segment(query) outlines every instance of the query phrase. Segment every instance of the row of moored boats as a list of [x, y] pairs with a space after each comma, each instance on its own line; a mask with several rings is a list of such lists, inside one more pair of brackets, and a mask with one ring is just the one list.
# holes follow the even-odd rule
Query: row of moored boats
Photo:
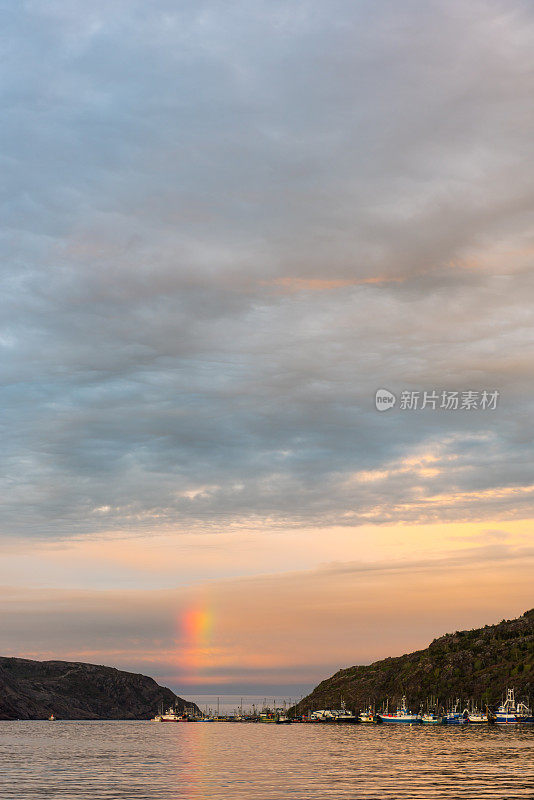
[[366, 711], [356, 714], [347, 709], [342, 700], [340, 709], [327, 709], [317, 710], [301, 716], [291, 716], [286, 708], [264, 709], [259, 713], [246, 714], [242, 713], [227, 716], [200, 714], [190, 711], [171, 708], [156, 715], [153, 720], [159, 722], [252, 722], [286, 724], [294, 723], [335, 724], [356, 724], [361, 723], [443, 725], [474, 725], [493, 724], [514, 725], [520, 723], [534, 723], [534, 716], [528, 703], [523, 702], [515, 703], [514, 689], [508, 689], [506, 698], [495, 711], [488, 709], [480, 710], [472, 703], [463, 708], [459, 700], [447, 710], [439, 706], [437, 702], [428, 704], [427, 709], [416, 712], [409, 710], [405, 696], [396, 710], [390, 713], [388, 705], [378, 713], [371, 706]]
[[376, 714], [371, 707], [359, 715], [359, 721], [365, 723], [377, 722], [388, 724], [458, 725], [467, 724], [505, 724], [534, 723], [534, 718], [531, 707], [525, 702], [515, 703], [514, 689], [508, 689], [506, 698], [494, 712], [487, 707], [483, 711], [470, 704], [462, 710], [459, 698], [450, 710], [430, 708], [426, 711], [413, 712], [407, 707], [405, 695], [402, 699], [401, 704], [393, 713], [386, 709]]

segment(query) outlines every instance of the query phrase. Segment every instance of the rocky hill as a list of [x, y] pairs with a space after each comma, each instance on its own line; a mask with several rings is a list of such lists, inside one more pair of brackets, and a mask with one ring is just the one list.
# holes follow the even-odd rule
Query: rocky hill
[[52, 712], [59, 719], [150, 719], [162, 703], [166, 706], [175, 703], [177, 708], [183, 709], [194, 705], [176, 697], [171, 690], [160, 686], [150, 677], [123, 671], [109, 667], [83, 663], [58, 661], [37, 661], [25, 659], [0, 657], [0, 719], [47, 719]]
[[504, 620], [497, 624], [478, 629], [447, 634], [435, 640], [424, 650], [379, 661], [367, 666], [355, 666], [341, 670], [318, 685], [297, 707], [299, 713], [312, 709], [339, 707], [341, 696], [348, 707], [356, 711], [366, 708], [372, 702], [378, 709], [388, 697], [392, 708], [404, 693], [412, 707], [416, 708], [433, 695], [444, 705], [456, 697], [466, 701], [472, 698], [478, 702], [492, 706], [499, 703], [508, 686], [516, 689], [516, 700], [528, 696], [534, 702], [534, 609], [513, 620]]

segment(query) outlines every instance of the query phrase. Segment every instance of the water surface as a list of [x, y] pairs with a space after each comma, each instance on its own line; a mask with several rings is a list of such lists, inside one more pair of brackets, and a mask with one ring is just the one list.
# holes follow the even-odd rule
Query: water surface
[[0, 722], [0, 797], [4, 800], [38, 800], [45, 797], [66, 800], [172, 800], [183, 798], [254, 800], [384, 798], [505, 800], [534, 798], [534, 731], [532, 727], [439, 728], [370, 726], [274, 725], [222, 723], [78, 722], [23, 722]]

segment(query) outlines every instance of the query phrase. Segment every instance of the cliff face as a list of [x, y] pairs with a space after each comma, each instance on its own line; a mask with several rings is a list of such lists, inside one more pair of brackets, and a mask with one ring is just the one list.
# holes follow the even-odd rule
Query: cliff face
[[161, 702], [167, 707], [175, 702], [177, 708], [197, 707], [175, 696], [171, 690], [160, 686], [151, 678], [138, 674], [126, 672], [109, 667], [76, 662], [50, 661], [43, 662], [17, 658], [0, 657], [0, 719], [47, 719], [52, 712], [59, 719], [148, 719], [156, 713]]
[[498, 624], [479, 629], [448, 634], [433, 641], [427, 649], [394, 658], [388, 658], [366, 666], [355, 666], [341, 670], [318, 685], [298, 706], [299, 713], [312, 709], [338, 707], [342, 696], [348, 707], [356, 711], [366, 708], [370, 702], [378, 707], [389, 697], [391, 709], [404, 693], [412, 707], [416, 708], [433, 695], [444, 705], [456, 697], [466, 701], [470, 698], [491, 706], [499, 703], [508, 686], [516, 689], [516, 700], [528, 696], [534, 701], [534, 609], [514, 620], [504, 620]]

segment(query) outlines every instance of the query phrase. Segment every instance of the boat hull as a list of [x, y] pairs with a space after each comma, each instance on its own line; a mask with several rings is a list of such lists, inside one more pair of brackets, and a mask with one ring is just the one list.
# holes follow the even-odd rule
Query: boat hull
[[415, 715], [398, 716], [390, 715], [378, 715], [379, 721], [384, 724], [405, 725], [422, 724], [422, 719]]

